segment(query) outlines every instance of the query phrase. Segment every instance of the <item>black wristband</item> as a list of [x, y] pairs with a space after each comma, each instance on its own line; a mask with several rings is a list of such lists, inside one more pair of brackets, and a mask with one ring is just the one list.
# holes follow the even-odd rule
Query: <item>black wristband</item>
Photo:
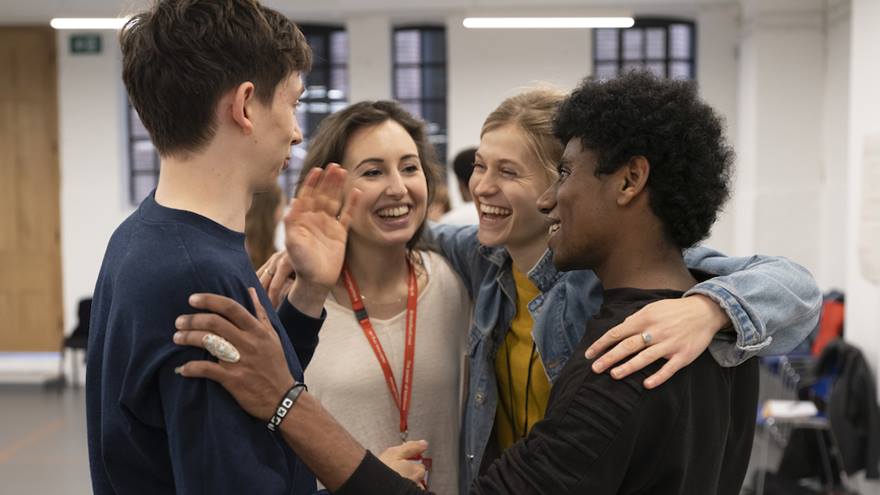
[[304, 383], [296, 382], [289, 390], [282, 399], [273, 415], [267, 423], [267, 428], [271, 431], [276, 432], [282, 421], [286, 416], [304, 390], [307, 391], [307, 387]]

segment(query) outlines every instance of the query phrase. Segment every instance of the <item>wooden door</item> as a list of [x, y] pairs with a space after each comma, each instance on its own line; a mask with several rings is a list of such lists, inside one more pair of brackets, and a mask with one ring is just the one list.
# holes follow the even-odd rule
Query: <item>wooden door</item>
[[0, 351], [45, 351], [58, 350], [63, 329], [61, 290], [57, 90], [55, 34], [49, 27], [0, 27]]

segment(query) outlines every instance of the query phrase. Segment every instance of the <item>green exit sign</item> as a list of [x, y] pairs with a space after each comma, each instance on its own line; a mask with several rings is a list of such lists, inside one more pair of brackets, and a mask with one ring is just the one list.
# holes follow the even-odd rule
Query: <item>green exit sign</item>
[[69, 37], [70, 54], [100, 54], [102, 49], [102, 42], [100, 34], [76, 34]]

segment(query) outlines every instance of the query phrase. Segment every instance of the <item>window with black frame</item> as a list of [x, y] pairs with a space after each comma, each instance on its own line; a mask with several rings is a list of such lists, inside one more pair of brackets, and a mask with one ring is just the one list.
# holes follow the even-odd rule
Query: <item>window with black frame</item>
[[445, 163], [447, 151], [447, 61], [446, 32], [444, 27], [424, 26], [395, 28], [393, 34], [393, 97], [411, 113], [427, 122], [429, 139], [435, 147], [439, 161]]
[[157, 185], [159, 173], [159, 156], [152, 142], [148, 132], [143, 125], [140, 118], [129, 101], [127, 107], [128, 153], [129, 172], [128, 177], [128, 197], [131, 205], [138, 205]]
[[[309, 140], [323, 118], [347, 105], [348, 89], [348, 37], [344, 27], [305, 25], [300, 27], [313, 51], [313, 68], [305, 77], [304, 83], [306, 90], [300, 100], [301, 104], [297, 110], [297, 117], [303, 133], [303, 143], [292, 148], [290, 166], [278, 179], [288, 198], [293, 194], [308, 147]], [[138, 205], [157, 184], [159, 172], [159, 158], [150, 138], [137, 113], [129, 102], [127, 106], [129, 171], [129, 200], [132, 205]]]
[[695, 66], [696, 50], [695, 24], [691, 21], [676, 19], [642, 18], [636, 20], [632, 28], [611, 28], [595, 29], [593, 37], [593, 52], [594, 76], [600, 79], [610, 79], [626, 71], [636, 69], [645, 69], [661, 77], [692, 80], [696, 78]]
[[293, 147], [289, 167], [281, 177], [280, 182], [289, 198], [294, 192], [296, 185], [308, 148], [310, 137], [314, 135], [318, 125], [326, 116], [348, 106], [348, 64], [349, 52], [348, 35], [344, 27], [320, 25], [301, 25], [300, 27], [312, 49], [313, 55], [312, 69], [306, 76], [304, 82], [306, 91], [300, 99], [300, 105], [297, 112], [297, 119], [303, 133], [303, 143]]

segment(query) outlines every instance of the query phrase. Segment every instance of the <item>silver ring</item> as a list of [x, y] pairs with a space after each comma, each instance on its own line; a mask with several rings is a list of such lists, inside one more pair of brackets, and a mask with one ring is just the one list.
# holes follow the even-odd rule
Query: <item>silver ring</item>
[[212, 333], [208, 333], [203, 337], [202, 342], [206, 350], [211, 354], [219, 359], [219, 360], [231, 363], [237, 363], [240, 359], [240, 354], [236, 347], [225, 339]]
[[641, 332], [641, 337], [646, 347], [651, 345], [652, 340], [652, 335], [648, 332]]

